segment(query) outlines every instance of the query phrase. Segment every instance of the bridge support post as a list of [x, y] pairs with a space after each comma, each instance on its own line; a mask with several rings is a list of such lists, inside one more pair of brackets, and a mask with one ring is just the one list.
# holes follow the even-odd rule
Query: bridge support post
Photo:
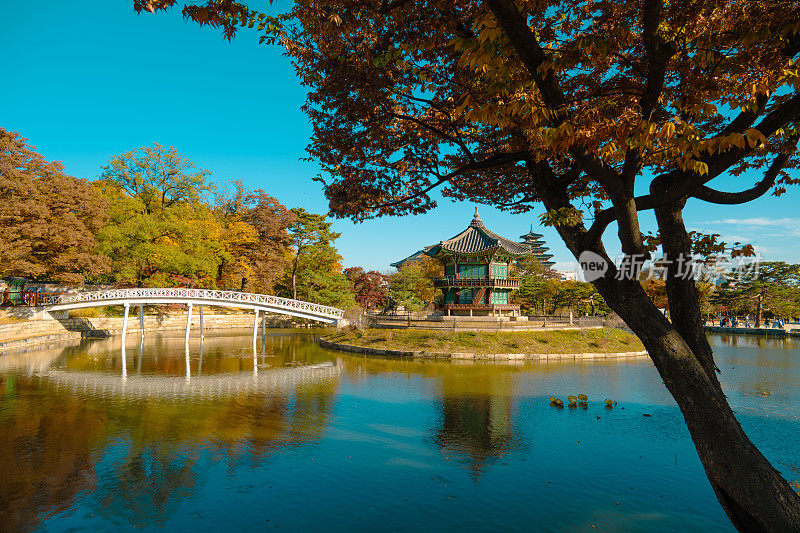
[[189, 303], [187, 306], [187, 320], [185, 334], [185, 343], [188, 344], [189, 340], [192, 314], [193, 304]]
[[256, 346], [258, 329], [259, 314], [259, 310], [257, 308], [254, 313], [254, 322], [253, 327], [252, 340], [254, 351]]
[[124, 302], [123, 307], [124, 307], [123, 324], [121, 340], [122, 346], [124, 347], [126, 339], [128, 321], [129, 311], [130, 304]]
[[201, 342], [204, 338], [204, 324], [203, 305], [199, 306], [199, 312], [200, 330], [200, 334]]
[[185, 379], [187, 382], [190, 381], [191, 377], [190, 370], [190, 363], [189, 348], [188, 343], [189, 342], [185, 343], [185, 370], [186, 372]]
[[121, 377], [122, 381], [126, 381], [127, 377], [127, 369], [126, 352], [126, 348], [123, 340], [121, 347]]
[[139, 304], [138, 308], [139, 314], [140, 336], [140, 340], [143, 341], [144, 339], [145, 334], [144, 317], [144, 306], [143, 304]]

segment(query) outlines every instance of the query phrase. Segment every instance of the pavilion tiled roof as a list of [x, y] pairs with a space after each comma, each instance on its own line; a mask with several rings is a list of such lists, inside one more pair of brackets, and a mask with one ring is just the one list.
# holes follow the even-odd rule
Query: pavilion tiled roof
[[499, 249], [513, 256], [523, 256], [531, 254], [532, 250], [528, 245], [512, 241], [496, 234], [487, 229], [480, 218], [476, 209], [474, 217], [467, 229], [447, 240], [426, 248], [423, 253], [434, 257], [444, 250], [460, 254], [476, 254]]
[[390, 266], [399, 269], [402, 265], [408, 261], [419, 261], [422, 257], [432, 246], [428, 246], [401, 260], [390, 264]]

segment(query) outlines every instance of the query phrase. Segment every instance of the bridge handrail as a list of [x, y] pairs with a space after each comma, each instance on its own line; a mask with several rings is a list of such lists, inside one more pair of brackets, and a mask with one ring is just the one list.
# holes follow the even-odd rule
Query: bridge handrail
[[164, 298], [218, 300], [256, 304], [307, 312], [335, 318], [343, 318], [344, 310], [323, 305], [263, 294], [247, 293], [235, 291], [185, 288], [131, 288], [129, 289], [113, 289], [60, 295], [52, 304], [64, 304], [99, 301], [144, 298]]

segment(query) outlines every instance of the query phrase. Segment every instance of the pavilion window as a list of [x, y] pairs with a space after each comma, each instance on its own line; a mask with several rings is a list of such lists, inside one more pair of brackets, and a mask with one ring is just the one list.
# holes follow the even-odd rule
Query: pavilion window
[[487, 276], [487, 272], [488, 266], [485, 264], [462, 264], [458, 266], [459, 277], [464, 278], [484, 278]]

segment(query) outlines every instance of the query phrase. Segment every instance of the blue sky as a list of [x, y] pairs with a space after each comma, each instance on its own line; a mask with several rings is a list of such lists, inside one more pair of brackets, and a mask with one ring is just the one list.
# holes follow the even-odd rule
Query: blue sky
[[[211, 171], [214, 180], [241, 179], [250, 187], [264, 189], [289, 207], [300, 206], [314, 212], [327, 213], [327, 205], [319, 184], [310, 179], [318, 172], [315, 164], [301, 161], [311, 129], [300, 108], [306, 95], [280, 48], [257, 44], [257, 35], [243, 31], [230, 44], [216, 31], [183, 21], [177, 9], [165, 15], [134, 14], [130, 0], [73, 2], [1, 0], [0, 9], [0, 126], [21, 133], [48, 159], [62, 161], [70, 175], [95, 179], [109, 156], [154, 142], [174, 146], [199, 166]], [[377, 219], [358, 224], [336, 219], [333, 227], [343, 235], [337, 243], [345, 265], [387, 270], [389, 264], [427, 245], [453, 236], [470, 222], [475, 204], [442, 201], [437, 209], [423, 216]], [[687, 207], [684, 220], [691, 229], [720, 233], [728, 239], [754, 243], [765, 259], [800, 262], [797, 240], [800, 236], [800, 195], [794, 189], [779, 199], [767, 196], [743, 207], [716, 206], [693, 200]], [[541, 210], [517, 216], [481, 205], [480, 214], [489, 229], [514, 239], [536, 224]], [[553, 229], [540, 228], [560, 267], [568, 270], [573, 260]], [[613, 226], [605, 238], [613, 255], [616, 251]], [[756, 176], [738, 178], [741, 188], [751, 186]], [[733, 179], [720, 179], [720, 188], [736, 189]], [[644, 216], [644, 229], [652, 228], [652, 217]]]

